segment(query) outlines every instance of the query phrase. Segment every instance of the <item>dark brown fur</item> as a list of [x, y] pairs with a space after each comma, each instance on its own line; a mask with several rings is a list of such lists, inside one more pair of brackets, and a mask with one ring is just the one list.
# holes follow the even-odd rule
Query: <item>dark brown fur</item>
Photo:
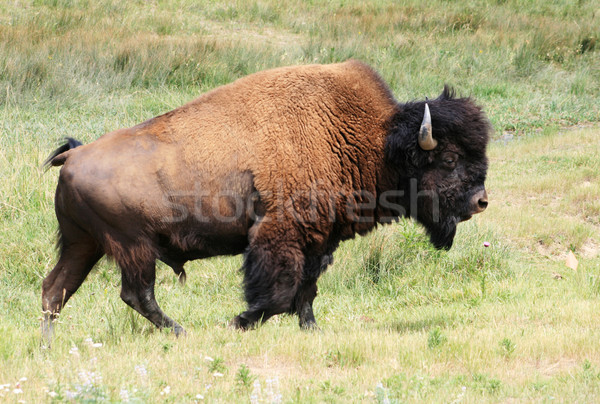
[[[183, 329], [160, 310], [154, 298], [155, 259], [160, 259], [184, 276], [183, 264], [189, 260], [213, 256], [244, 253], [244, 285], [248, 310], [234, 318], [233, 325], [244, 329], [282, 312], [298, 313], [302, 328], [316, 325], [311, 305], [317, 293], [316, 280], [331, 262], [333, 253], [340, 241], [371, 231], [379, 222], [388, 222], [399, 216], [413, 215], [426, 226], [436, 247], [450, 248], [457, 223], [473, 214], [472, 197], [483, 188], [487, 163], [485, 155], [489, 127], [483, 112], [468, 99], [456, 99], [447, 89], [438, 99], [430, 101], [434, 134], [440, 145], [428, 153], [417, 146], [417, 135], [425, 103], [398, 104], [381, 78], [369, 67], [355, 60], [340, 64], [287, 67], [257, 73], [212, 91], [179, 108], [131, 128], [118, 130], [80, 147], [65, 145], [51, 156], [48, 163], [62, 166], [56, 194], [56, 208], [61, 243], [59, 263], [43, 282], [42, 305], [47, 314], [45, 328], [79, 286], [99, 258], [105, 254], [113, 257], [122, 270], [122, 299], [159, 327], [169, 326], [179, 333]], [[413, 191], [439, 192], [441, 221], [436, 219], [427, 195], [417, 198]], [[449, 152], [459, 156], [454, 169], [443, 166]], [[380, 197], [393, 190], [384, 204]]]

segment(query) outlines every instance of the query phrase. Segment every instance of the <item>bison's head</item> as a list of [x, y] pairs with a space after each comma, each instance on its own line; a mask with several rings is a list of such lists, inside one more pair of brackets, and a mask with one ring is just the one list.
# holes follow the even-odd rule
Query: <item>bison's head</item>
[[488, 164], [485, 152], [489, 137], [490, 125], [482, 110], [468, 98], [455, 98], [452, 91], [446, 87], [440, 97], [434, 100], [400, 105], [391, 130], [386, 147], [387, 158], [399, 168], [401, 178], [399, 186], [406, 196], [404, 205], [407, 213], [417, 219], [426, 228], [435, 247], [449, 249], [453, 242], [457, 224], [486, 209], [488, 202], [484, 184]]

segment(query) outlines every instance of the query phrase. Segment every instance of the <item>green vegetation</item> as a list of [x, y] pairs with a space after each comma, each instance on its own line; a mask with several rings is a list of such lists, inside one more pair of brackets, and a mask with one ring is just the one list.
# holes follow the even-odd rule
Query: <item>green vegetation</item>
[[[600, 159], [600, 9], [595, 1], [383, 1], [207, 1], [22, 0], [0, 3], [0, 401], [166, 402], [459, 402], [533, 401], [592, 402], [600, 400]], [[447, 82], [462, 94], [474, 96], [484, 106], [495, 128], [487, 186], [490, 199], [489, 210], [461, 226], [451, 252], [434, 251], [420, 228], [410, 221], [384, 227], [368, 236], [344, 243], [335, 254], [335, 263], [321, 279], [315, 309], [322, 332], [300, 332], [296, 318], [280, 315], [253, 332], [240, 333], [227, 327], [228, 320], [243, 309], [239, 256], [190, 262], [186, 287], [181, 287], [169, 267], [159, 264], [157, 298], [166, 312], [187, 328], [188, 336], [180, 339], [156, 329], [119, 300], [120, 274], [113, 264], [103, 259], [62, 312], [52, 350], [40, 350], [41, 281], [55, 264], [53, 195], [58, 169], [44, 173], [40, 165], [62, 136], [71, 136], [88, 143], [105, 132], [132, 125], [183, 104], [203, 92], [258, 70], [281, 65], [336, 62], [352, 57], [366, 61], [380, 71], [400, 101], [436, 96]], [[580, 260], [576, 272], [563, 264], [569, 250]]]

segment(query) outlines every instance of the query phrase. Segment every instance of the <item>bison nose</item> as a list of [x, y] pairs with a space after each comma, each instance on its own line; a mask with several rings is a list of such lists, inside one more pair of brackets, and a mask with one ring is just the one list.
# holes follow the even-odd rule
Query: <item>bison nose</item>
[[472, 198], [473, 213], [481, 213], [487, 208], [488, 204], [487, 192], [484, 190], [480, 190], [482, 191], [477, 192]]

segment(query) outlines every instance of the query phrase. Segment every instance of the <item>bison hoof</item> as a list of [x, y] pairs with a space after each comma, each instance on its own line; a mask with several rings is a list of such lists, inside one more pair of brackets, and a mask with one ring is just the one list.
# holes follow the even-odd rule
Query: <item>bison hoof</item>
[[234, 318], [234, 320], [233, 318], [229, 324], [232, 328], [240, 330], [245, 331], [251, 328], [252, 328], [255, 323], [250, 321], [242, 316], [243, 315], [239, 315]]
[[183, 337], [187, 336], [187, 332], [184, 329], [184, 328], [178, 325], [177, 324], [174, 328], [173, 326], [173, 331], [177, 338], [178, 337]]
[[303, 330], [311, 332], [320, 332], [322, 331], [320, 327], [317, 325], [316, 321], [308, 321], [300, 323], [300, 328]]

